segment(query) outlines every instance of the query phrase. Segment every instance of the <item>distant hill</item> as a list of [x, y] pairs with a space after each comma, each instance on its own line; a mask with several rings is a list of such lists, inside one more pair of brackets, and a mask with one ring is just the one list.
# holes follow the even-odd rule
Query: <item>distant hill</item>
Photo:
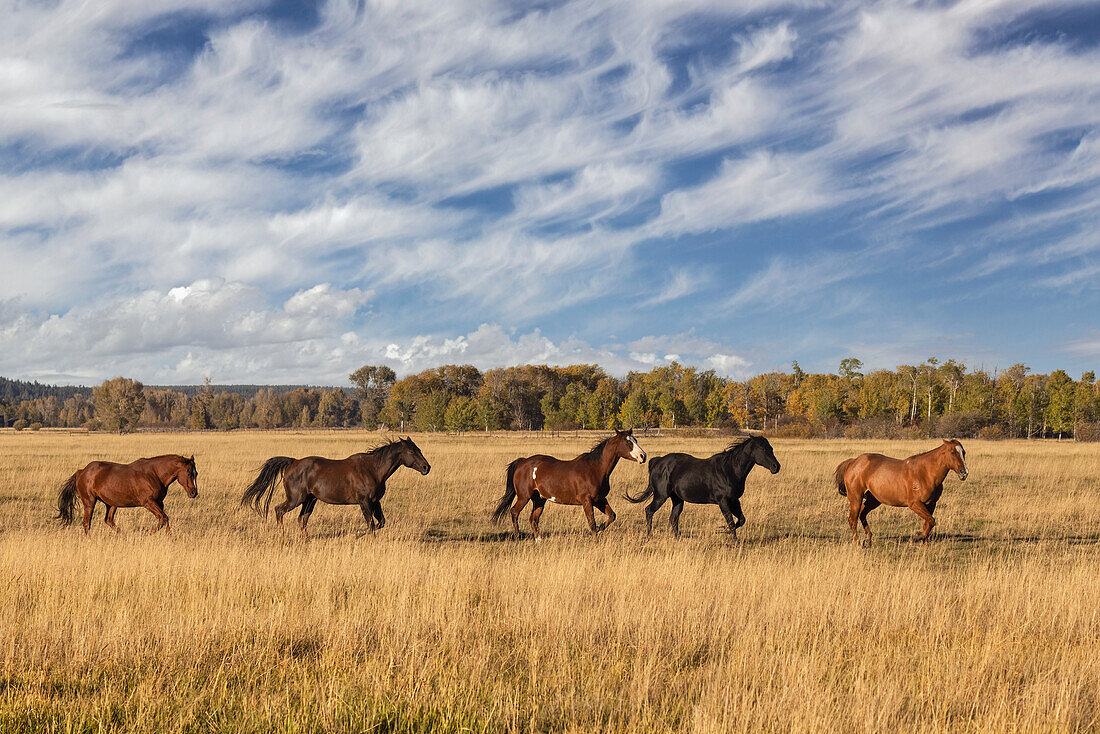
[[[268, 389], [280, 394], [307, 388], [331, 390], [332, 386], [300, 385], [225, 385], [211, 384], [210, 389], [215, 393], [225, 392], [240, 395], [248, 400], [261, 390]], [[199, 393], [204, 389], [204, 385], [145, 385], [145, 389], [167, 389], [182, 393], [190, 397]], [[344, 392], [352, 394], [355, 389], [348, 387], [343, 387]]]
[[[78, 394], [92, 395], [93, 388], [85, 386], [62, 386], [42, 384], [36, 381], [13, 380], [8, 378], [0, 377], [0, 400], [12, 402], [55, 396], [63, 400]], [[280, 394], [302, 388], [319, 387], [307, 385], [222, 385], [212, 384], [211, 389], [216, 393], [225, 392], [238, 394], [248, 400], [262, 389], [269, 389]], [[145, 385], [145, 389], [168, 389], [192, 396], [199, 393], [205, 387], [201, 385]], [[343, 390], [349, 394], [354, 392], [354, 388], [344, 387]], [[331, 389], [329, 386], [322, 389]]]
[[11, 402], [16, 402], [54, 396], [64, 400], [79, 394], [92, 395], [92, 388], [83, 386], [66, 386], [46, 385], [33, 381], [14, 380], [0, 377], [0, 399]]

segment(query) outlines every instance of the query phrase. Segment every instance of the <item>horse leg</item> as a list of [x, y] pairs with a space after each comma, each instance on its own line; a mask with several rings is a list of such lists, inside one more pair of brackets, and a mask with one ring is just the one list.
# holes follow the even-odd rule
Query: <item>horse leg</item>
[[864, 492], [861, 490], [857, 490], [849, 486], [846, 490], [850, 505], [849, 523], [854, 543], [859, 544], [860, 540], [858, 534], [857, 527], [859, 518], [859, 514], [863, 503]]
[[647, 535], [651, 535], [652, 531], [652, 523], [654, 514], [664, 503], [668, 499], [668, 495], [662, 495], [659, 491], [655, 491], [653, 498], [650, 503], [645, 509], [647, 531]]
[[684, 500], [676, 496], [669, 496], [673, 504], [670, 515], [669, 524], [674, 536], [680, 538], [679, 522], [679, 518], [684, 506]]
[[729, 506], [733, 514], [737, 521], [736, 527], [741, 527], [746, 524], [746, 519], [743, 513], [739, 497], [732, 497], [729, 501]]
[[166, 533], [171, 531], [167, 515], [164, 513], [162, 504], [151, 498], [141, 503], [141, 505], [151, 512], [159, 521], [158, 526], [150, 532], [155, 533], [165, 527]]
[[275, 507], [276, 517], [277, 522], [281, 530], [283, 529], [283, 516], [305, 502], [307, 497], [313, 496], [305, 493], [298, 497], [292, 497], [289, 487], [287, 488], [286, 495], [286, 500]]
[[380, 530], [385, 526], [385, 518], [383, 514], [380, 500], [375, 500], [372, 504], [372, 512], [373, 516], [377, 522], [377, 529]]
[[90, 531], [91, 521], [97, 499], [94, 497], [82, 497], [82, 501], [84, 505], [83, 529], [86, 535]]
[[301, 534], [304, 538], [308, 536], [307, 529], [307, 525], [317, 501], [316, 496], [309, 495], [302, 504], [298, 520]]
[[739, 525], [732, 508], [730, 500], [726, 499], [720, 499], [717, 503], [727, 524], [733, 540], [737, 540], [737, 535], [736, 530]]
[[909, 508], [913, 510], [924, 522], [924, 532], [920, 539], [922, 543], [927, 544], [929, 541], [931, 531], [935, 524], [935, 520], [931, 513], [925, 505], [916, 499], [909, 504]]
[[117, 507], [108, 505], [105, 520], [105, 524], [117, 533], [121, 533], [120, 529], [117, 526], [114, 521], [114, 515]]
[[360, 500], [359, 504], [365, 520], [368, 524], [369, 531], [372, 533], [376, 530], [376, 521], [373, 514], [372, 502], [368, 499], [364, 498]]
[[532, 502], [533, 508], [530, 517], [530, 524], [532, 528], [536, 542], [540, 541], [539, 522], [544, 507], [546, 503], [545, 499], [541, 497], [536, 498], [532, 497]]
[[531, 496], [521, 492], [517, 486], [516, 499], [510, 512], [515, 534], [518, 537], [522, 536], [519, 526], [519, 516], [521, 512], [531, 498]]
[[934, 515], [938, 501], [942, 495], [942, 485], [938, 485], [935, 489], [932, 495], [926, 503], [929, 513]]
[[597, 500], [594, 504], [595, 508], [598, 509], [608, 517], [607, 521], [599, 527], [600, 531], [604, 530], [614, 522], [616, 518], [616, 515], [605, 497]]
[[867, 519], [867, 515], [881, 504], [879, 500], [868, 492], [864, 497], [862, 508], [859, 514], [859, 519], [867, 535], [867, 544], [870, 545], [872, 538], [872, 534], [869, 528]]
[[582, 506], [591, 531], [593, 535], [598, 534], [599, 529], [595, 521], [593, 509], [593, 501], [589, 498], [586, 497], [582, 499]]

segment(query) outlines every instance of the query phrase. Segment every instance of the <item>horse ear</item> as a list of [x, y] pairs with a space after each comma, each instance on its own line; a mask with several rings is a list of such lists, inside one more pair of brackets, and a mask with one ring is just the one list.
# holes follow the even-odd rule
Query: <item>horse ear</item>
[[632, 436], [633, 432], [633, 427], [630, 427], [625, 431], [625, 435], [630, 436]]

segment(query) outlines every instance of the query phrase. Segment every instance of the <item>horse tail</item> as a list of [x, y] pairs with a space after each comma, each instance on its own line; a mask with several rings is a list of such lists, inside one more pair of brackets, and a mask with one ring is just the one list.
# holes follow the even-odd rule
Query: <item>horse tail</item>
[[251, 505], [254, 510], [265, 518], [268, 514], [275, 484], [286, 468], [296, 461], [295, 459], [278, 455], [267, 460], [262, 467], [257, 477], [244, 493], [241, 502], [241, 506]]
[[510, 507], [516, 496], [516, 492], [514, 480], [514, 473], [519, 464], [523, 461], [524, 456], [516, 459], [508, 465], [506, 472], [506, 491], [499, 503], [492, 516], [492, 522], [497, 523], [501, 522], [510, 509]]
[[652, 497], [655, 493], [653, 472], [654, 466], [658, 461], [655, 459], [651, 459], [648, 469], [648, 483], [646, 489], [638, 496], [631, 496], [628, 492], [624, 492], [624, 498], [630, 502], [635, 503], [640, 503]]
[[855, 459], [848, 459], [839, 464], [834, 473], [834, 477], [839, 496], [847, 496], [847, 490], [844, 478], [847, 470], [854, 460]]
[[75, 472], [67, 481], [61, 485], [58, 497], [58, 514], [55, 519], [64, 525], [68, 525], [73, 522], [75, 499], [76, 501], [77, 478], [80, 472]]

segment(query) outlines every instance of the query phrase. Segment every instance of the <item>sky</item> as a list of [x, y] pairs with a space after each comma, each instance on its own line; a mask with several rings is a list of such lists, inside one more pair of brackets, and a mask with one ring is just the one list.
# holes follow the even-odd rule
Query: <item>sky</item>
[[880, 369], [939, 356], [990, 369], [1022, 361], [1038, 371], [1100, 368], [1100, 6], [1095, 2], [814, 2], [670, 0], [595, 2], [180, 0], [0, 1], [0, 375], [77, 385], [123, 374], [151, 384], [256, 383], [348, 384], [347, 375], [362, 364], [390, 364], [401, 376], [442, 364], [598, 363], [616, 376], [677, 361], [737, 378], [782, 368], [832, 372], [848, 356]]

